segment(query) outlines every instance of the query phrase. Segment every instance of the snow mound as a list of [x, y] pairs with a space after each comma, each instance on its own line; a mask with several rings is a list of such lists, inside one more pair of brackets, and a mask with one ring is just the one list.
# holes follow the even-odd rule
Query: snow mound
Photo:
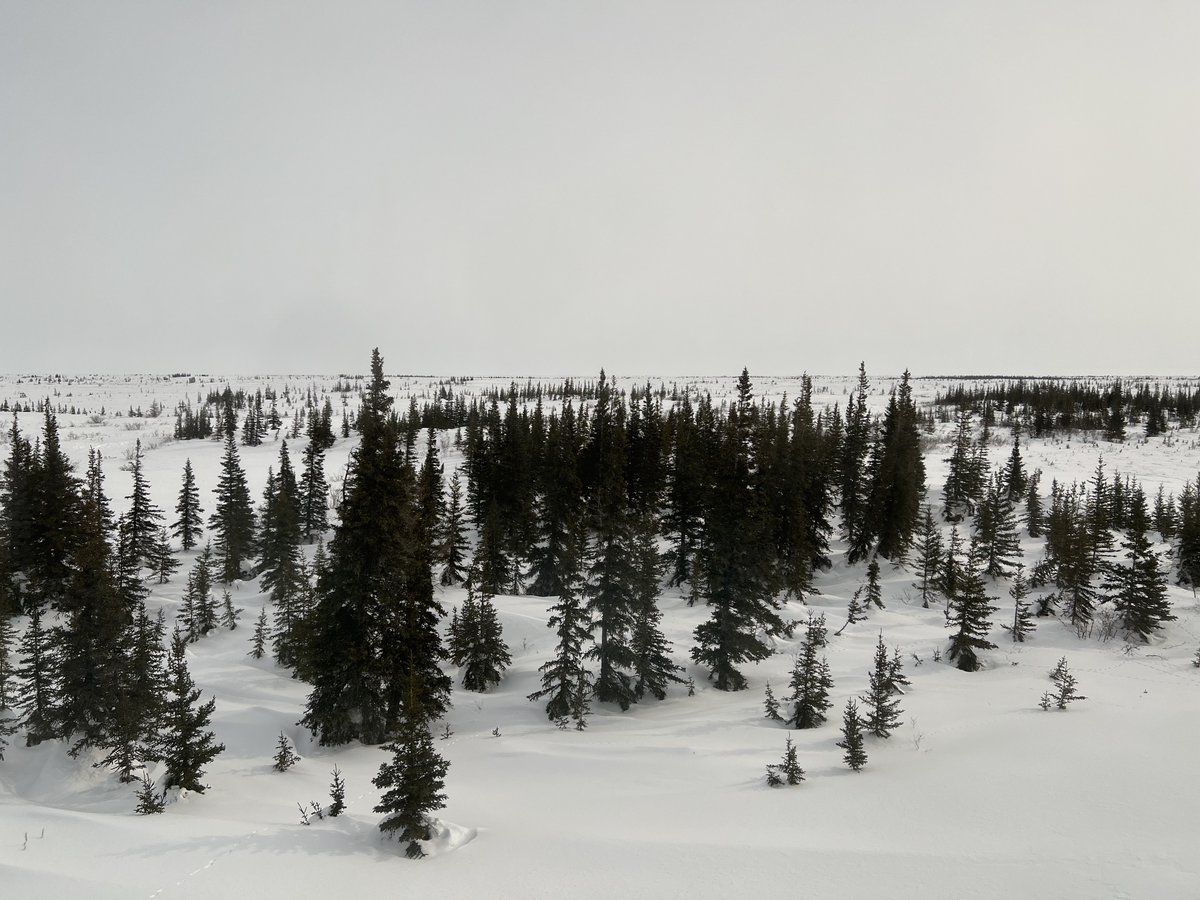
[[428, 857], [440, 856], [457, 850], [474, 840], [478, 833], [478, 829], [463, 826], [437, 819], [430, 819], [430, 830], [432, 837], [427, 841], [418, 842]]

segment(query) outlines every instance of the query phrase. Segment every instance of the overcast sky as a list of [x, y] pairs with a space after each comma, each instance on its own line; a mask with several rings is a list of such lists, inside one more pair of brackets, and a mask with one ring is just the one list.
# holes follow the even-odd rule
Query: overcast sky
[[502, 2], [232, 2], [0, 0], [0, 371], [362, 371], [377, 344], [391, 371], [453, 373], [736, 373], [852, 373], [862, 358], [873, 373], [1200, 373], [1200, 2], [998, 2]]

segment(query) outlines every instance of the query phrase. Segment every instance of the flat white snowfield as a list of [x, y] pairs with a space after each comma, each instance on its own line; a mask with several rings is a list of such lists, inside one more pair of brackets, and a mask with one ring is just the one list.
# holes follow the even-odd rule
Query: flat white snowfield
[[[3, 898], [429, 896], [452, 898], [624, 897], [1169, 898], [1200, 898], [1197, 753], [1200, 746], [1200, 602], [1170, 581], [1175, 616], [1148, 645], [1078, 637], [1068, 623], [1044, 617], [1027, 643], [1014, 645], [999, 625], [1013, 615], [1007, 582], [988, 583], [998, 609], [982, 671], [967, 674], [935, 658], [949, 638], [942, 608], [922, 609], [910, 570], [883, 565], [883, 608], [834, 637], [866, 566], [847, 566], [842, 542], [834, 542], [834, 568], [817, 576], [818, 594], [787, 606], [793, 620], [823, 610], [829, 623], [833, 706], [824, 727], [796, 732], [762, 717], [765, 684], [784, 696], [803, 627], [765, 663], [744, 666], [750, 690], [717, 692], [689, 657], [693, 630], [709, 613], [672, 590], [662, 594], [663, 628], [696, 691], [673, 684], [665, 701], [644, 700], [626, 712], [594, 702], [586, 731], [559, 731], [528, 696], [555, 644], [544, 597], [500, 596], [495, 601], [514, 662], [497, 689], [480, 695], [455, 687], [450, 714], [435, 726], [435, 747], [450, 762], [440, 826], [424, 860], [411, 861], [379, 832], [373, 778], [386, 754], [376, 746], [318, 747], [298, 724], [309, 688], [269, 660], [248, 657], [253, 623], [266, 600], [255, 580], [232, 586], [241, 624], [188, 645], [188, 663], [205, 697], [216, 696], [213, 729], [226, 748], [206, 772], [207, 792], [185, 795], [159, 816], [135, 816], [135, 789], [54, 741], [29, 749], [16, 737], [0, 763], [0, 894]], [[65, 448], [81, 473], [89, 446], [105, 453], [106, 490], [119, 513], [131, 483], [121, 465], [139, 436], [156, 504], [172, 511], [185, 459], [191, 459], [208, 514], [222, 446], [214, 441], [170, 441], [175, 403], [222, 386], [332, 390], [332, 377], [97, 378], [76, 382], [0, 380], [0, 400], [50, 398], [82, 410], [58, 417]], [[1152, 498], [1159, 482], [1176, 494], [1200, 467], [1199, 433], [1185, 429], [1145, 441], [1133, 426], [1126, 444], [1022, 437], [1027, 469], [1042, 468], [1042, 486], [1087, 479], [1102, 452], [1107, 467], [1138, 478]], [[901, 700], [903, 725], [886, 741], [867, 737], [867, 767], [851, 773], [836, 746], [845, 699], [862, 694], [880, 630], [887, 646], [899, 648], [911, 686]], [[1063, 711], [1038, 709], [1050, 668], [1065, 655], [1085, 698]], [[779, 760], [790, 732], [807, 779], [796, 787], [767, 788], [764, 767]], [[280, 446], [271, 438], [258, 448], [238, 447], [257, 501]], [[334, 764], [346, 777], [345, 815], [302, 823], [297, 805], [327, 805]], [[168, 585], [152, 585], [151, 609], [176, 615], [193, 552]], [[942, 441], [926, 452], [929, 502], [939, 509], [948, 445]], [[399, 407], [430, 392], [434, 379], [392, 379]], [[281, 730], [303, 758], [286, 773], [273, 772], [272, 759]], [[335, 490], [354, 440], [338, 438], [324, 469]], [[819, 379], [815, 405], [842, 401], [852, 381]], [[763, 392], [795, 396], [796, 380], [760, 379]], [[997, 430], [990, 458], [999, 466], [1011, 450], [1007, 430]], [[1040, 559], [1044, 541], [1023, 536], [1027, 567]], [[130, 418], [128, 409], [164, 404], [160, 418]], [[439, 591], [447, 612], [466, 598], [462, 589]], [[447, 439], [443, 459], [448, 473], [462, 458]], [[21, 414], [22, 431], [36, 435], [41, 417]], [[943, 384], [917, 382], [919, 403]], [[731, 380], [712, 380], [714, 395], [728, 391]], [[334, 393], [335, 425], [341, 418], [341, 395]], [[305, 445], [288, 440], [295, 461]]]

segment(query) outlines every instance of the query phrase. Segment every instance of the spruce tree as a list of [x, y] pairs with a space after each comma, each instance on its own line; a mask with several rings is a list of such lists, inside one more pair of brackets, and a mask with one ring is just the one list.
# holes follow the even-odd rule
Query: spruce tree
[[1104, 586], [1105, 598], [1112, 601], [1120, 616], [1122, 626], [1127, 633], [1136, 635], [1144, 642], [1166, 622], [1177, 618], [1172, 614], [1167, 587], [1167, 575], [1161, 568], [1158, 554], [1153, 550], [1148, 537], [1149, 519], [1144, 493], [1138, 488], [1131, 499], [1130, 527], [1122, 544], [1124, 562], [1117, 562], [1108, 568]]
[[263, 606], [260, 610], [251, 639], [252, 648], [248, 653], [253, 659], [261, 659], [265, 656], [268, 633], [267, 607]]
[[786, 739], [785, 750], [781, 763], [775, 764], [769, 764], [766, 768], [767, 772], [766, 776], [767, 784], [772, 787], [785, 785], [794, 786], [800, 784], [805, 778], [804, 770], [800, 767], [796, 749], [789, 734]]
[[139, 815], [162, 814], [165, 810], [165, 794], [160, 793], [156, 790], [154, 782], [150, 779], [149, 774], [144, 772], [141, 781], [141, 785], [136, 796], [138, 801], [134, 811]]
[[243, 564], [253, 556], [255, 551], [255, 517], [245, 474], [240, 463], [236, 444], [230, 436], [226, 442], [216, 494], [215, 510], [210, 519], [210, 526], [216, 538], [216, 550], [222, 581], [229, 583], [242, 577]]
[[16, 696], [16, 656], [15, 652], [16, 638], [11, 619], [6, 611], [0, 613], [0, 712], [5, 712], [13, 708]]
[[921, 529], [916, 538], [914, 567], [918, 578], [917, 586], [920, 591], [923, 608], [929, 608], [931, 599], [936, 592], [942, 570], [944, 550], [940, 530], [934, 520], [930, 506], [926, 506], [922, 519]]
[[179, 560], [175, 558], [170, 543], [169, 536], [165, 528], [160, 528], [156, 538], [151, 557], [148, 562], [158, 584], [166, 584], [174, 573], [181, 565]]
[[1000, 479], [996, 478], [991, 483], [983, 500], [978, 506], [975, 524], [975, 534], [982, 560], [984, 576], [994, 578], [1009, 577], [1021, 554], [1015, 514], [1011, 503]]
[[773, 721], [778, 721], [783, 722], [783, 717], [779, 714], [780, 706], [779, 702], [775, 697], [772, 689], [768, 680], [765, 686], [763, 708], [764, 706], [764, 718]]
[[414, 472], [404, 459], [380, 354], [377, 349], [372, 353], [371, 374], [357, 421], [362, 439], [351, 455], [339, 524], [331, 543], [328, 564], [318, 578], [316, 606], [311, 617], [311, 657], [305, 664], [313, 685], [302, 724], [314, 731], [323, 745], [344, 743], [356, 739], [376, 744], [395, 731], [402, 719], [432, 720], [446, 711], [451, 683], [438, 664], [442, 653], [439, 623], [444, 612], [433, 593], [431, 548], [415, 541]]
[[201, 692], [196, 689], [187, 666], [183, 636], [177, 631], [173, 636], [168, 658], [167, 675], [167, 693], [163, 713], [163, 731], [159, 738], [159, 751], [166, 770], [164, 785], [166, 789], [177, 787], [201, 794], [206, 789], [201, 781], [205, 767], [225, 748], [208, 728], [215, 705], [215, 699], [197, 705]]
[[318, 443], [310, 440], [304, 449], [303, 460], [304, 467], [299, 484], [302, 529], [306, 540], [311, 542], [314, 535], [321, 535], [328, 527], [328, 486], [324, 474], [324, 451]]
[[773, 651], [767, 639], [783, 634], [787, 627], [779, 614], [780, 604], [771, 592], [772, 575], [762, 495], [756, 488], [757, 476], [752, 444], [753, 408], [743, 402], [731, 413], [717, 448], [713, 486], [706, 515], [702, 551], [705, 596], [712, 611], [711, 618], [694, 629], [696, 645], [691, 652], [694, 661], [709, 668], [711, 680], [719, 690], [738, 691], [748, 686], [745, 677], [736, 667], [741, 663], [765, 660]]
[[[386, 815], [379, 827], [385, 835], [407, 843], [406, 854], [409, 858], [419, 858], [425, 855], [418, 842], [431, 839], [430, 813], [445, 806], [444, 781], [449, 765], [436, 751], [424, 716], [404, 716], [397, 740], [381, 748], [391, 754], [391, 759], [383, 763], [372, 783], [384, 792], [374, 811]], [[413, 708], [417, 705], [413, 697], [408, 707]]]
[[143, 471], [140, 439], [136, 442], [134, 457], [131, 464], [132, 488], [126, 513], [122, 518], [121, 537], [121, 547], [127, 563], [135, 572], [150, 563], [154, 559], [160, 543], [159, 533], [165, 514], [150, 500], [149, 487]]
[[584, 647], [589, 638], [589, 624], [582, 600], [582, 590], [584, 559], [587, 555], [586, 534], [582, 528], [577, 526], [568, 537], [560, 569], [561, 589], [557, 604], [551, 607], [547, 627], [555, 629], [558, 641], [553, 656], [538, 669], [542, 676], [540, 689], [528, 696], [531, 701], [547, 697], [546, 712], [550, 720], [565, 720], [571, 713], [576, 704], [576, 696], [589, 694], [592, 687], [591, 676], [585, 664]]
[[297, 763], [301, 759], [295, 752], [290, 742], [284, 733], [280, 732], [279, 739], [277, 743], [275, 756], [273, 758], [273, 767], [275, 771], [281, 772], [285, 772]]
[[21, 713], [21, 722], [26, 733], [26, 746], [34, 746], [56, 736], [57, 680], [57, 655], [46, 632], [42, 626], [43, 604], [35, 601], [29, 608], [29, 622], [22, 636], [19, 646], [20, 663], [15, 672], [19, 690], [17, 706]]
[[44, 423], [41, 444], [30, 461], [28, 478], [30, 506], [28, 520], [28, 557], [24, 562], [24, 570], [29, 582], [29, 591], [35, 599], [58, 601], [72, 575], [71, 559], [80, 535], [79, 521], [81, 500], [79, 479], [75, 476], [72, 464], [61, 448], [56, 417], [52, 411], [52, 405], [47, 401], [44, 408]]
[[977, 542], [973, 540], [970, 548], [958, 591], [950, 597], [950, 615], [946, 627], [954, 629], [947, 656], [950, 661], [955, 661], [959, 670], [974, 671], [980, 668], [976, 650], [996, 649], [996, 645], [986, 639], [991, 627], [990, 617], [996, 610], [986, 592], [982, 570], [983, 558]]
[[682, 669], [671, 660], [671, 644], [662, 633], [661, 626], [662, 613], [658, 605], [659, 581], [661, 573], [661, 561], [658, 551], [656, 530], [647, 516], [638, 524], [635, 538], [635, 605], [630, 644], [633, 655], [634, 696], [639, 700], [648, 692], [658, 700], [664, 699], [669, 682], [684, 683], [679, 674]]
[[115, 562], [99, 509], [89, 500], [82, 507], [75, 553], [72, 558], [72, 573], [60, 602], [62, 621], [51, 633], [56, 655], [57, 731], [61, 738], [73, 741], [70, 752], [74, 756], [85, 747], [107, 747], [110, 727], [121, 714], [120, 706], [127, 699], [123, 687], [127, 630], [132, 617], [117, 583]]
[[895, 691], [893, 687], [892, 667], [881, 632], [877, 643], [872, 670], [869, 674], [868, 692], [861, 699], [869, 711], [864, 724], [873, 735], [880, 738], [887, 738], [900, 723], [900, 709], [898, 699], [894, 698]]
[[462, 503], [462, 491], [461, 482], [457, 469], [452, 473], [449, 485], [449, 495], [440, 550], [441, 571], [439, 577], [440, 584], [445, 587], [454, 586], [464, 583], [466, 576], [466, 525]]
[[898, 387], [889, 401], [866, 474], [869, 483], [866, 500], [850, 555], [851, 562], [868, 557], [872, 549], [887, 559], [899, 562], [907, 551], [920, 522], [920, 503], [925, 491], [925, 468], [920, 445], [917, 412], [911, 396], [910, 375], [906, 369]]
[[815, 647], [806, 641], [797, 655], [790, 680], [791, 694], [788, 699], [792, 709], [788, 723], [790, 727], [805, 729], [818, 727], [825, 722], [827, 710], [833, 705], [827, 696], [833, 685], [827, 661], [823, 658], [818, 660]]
[[847, 702], [843, 715], [842, 738], [836, 745], [846, 751], [842, 759], [854, 771], [860, 771], [867, 762], [867, 757], [862, 729], [864, 724], [858, 713], [857, 702], [851, 697]]
[[331, 802], [328, 808], [328, 814], [332, 817], [338, 817], [345, 809], [345, 783], [340, 769], [335, 765], [332, 771], [332, 779], [330, 787], [330, 794]]
[[1026, 500], [1026, 506], [1025, 521], [1027, 530], [1031, 537], [1041, 537], [1045, 525], [1041, 498], [1039, 492], [1041, 470], [1037, 469], [1029, 479]]
[[512, 662], [507, 644], [503, 640], [502, 631], [490, 593], [485, 589], [476, 588], [473, 578], [468, 584], [470, 611], [468, 619], [468, 606], [464, 604], [464, 615], [459, 627], [459, 646], [461, 651], [462, 685], [469, 691], [484, 692], [501, 681], [504, 671]]
[[1012, 636], [1013, 643], [1023, 643], [1034, 630], [1035, 626], [1030, 605], [1026, 600], [1029, 592], [1028, 587], [1024, 574], [1024, 564], [1018, 564], [1010, 588], [1010, 595], [1014, 601], [1014, 615], [1012, 624], [1003, 626]]

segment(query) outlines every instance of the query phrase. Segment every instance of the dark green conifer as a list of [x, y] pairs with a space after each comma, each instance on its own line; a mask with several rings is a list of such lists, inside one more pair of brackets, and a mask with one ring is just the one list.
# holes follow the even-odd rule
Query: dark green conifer
[[229, 583], [243, 577], [243, 565], [255, 554], [255, 517], [244, 470], [241, 466], [236, 445], [231, 436], [226, 442], [216, 494], [216, 505], [209, 522], [216, 538], [216, 551], [222, 581]]
[[1014, 601], [1014, 615], [1012, 625], [1002, 626], [1011, 633], [1014, 643], [1023, 643], [1034, 630], [1035, 626], [1030, 605], [1026, 600], [1029, 592], [1028, 587], [1024, 574], [1024, 564], [1018, 564], [1010, 588], [1010, 595]]
[[324, 451], [318, 443], [310, 441], [305, 448], [303, 457], [304, 469], [300, 477], [299, 490], [302, 528], [306, 541], [311, 542], [314, 535], [321, 535], [328, 528], [328, 486], [324, 474]]
[[196, 546], [203, 531], [202, 515], [203, 511], [200, 505], [199, 493], [189, 457], [185, 462], [181, 488], [175, 510], [178, 518], [172, 525], [172, 533], [180, 539], [183, 551], [187, 551]]
[[431, 839], [430, 813], [444, 806], [445, 796], [443, 792], [448, 763], [436, 752], [425, 718], [421, 716], [405, 716], [397, 740], [382, 747], [392, 758], [382, 764], [372, 783], [384, 792], [374, 811], [386, 815], [379, 827], [385, 835], [407, 843], [406, 854], [409, 858], [419, 858], [425, 855], [418, 842]]
[[781, 762], [777, 764], [769, 764], [766, 768], [767, 772], [766, 776], [767, 784], [773, 787], [785, 785], [794, 786], [800, 784], [805, 778], [804, 770], [799, 766], [797, 751], [790, 736], [786, 737], [785, 751]]
[[976, 650], [996, 649], [996, 645], [986, 639], [991, 627], [990, 617], [997, 609], [991, 605], [992, 598], [987, 595], [982, 572], [982, 555], [977, 542], [973, 540], [967, 558], [958, 591], [949, 598], [950, 610], [947, 627], [954, 629], [947, 656], [950, 661], [955, 661], [959, 669], [965, 671], [974, 671], [980, 668]]
[[873, 667], [869, 675], [868, 691], [861, 699], [869, 711], [864, 723], [867, 729], [876, 737], [887, 738], [900, 723], [900, 707], [893, 688], [891, 663], [880, 632], [875, 654]]
[[934, 520], [930, 506], [925, 506], [921, 527], [916, 539], [914, 566], [918, 579], [916, 586], [920, 591], [923, 608], [929, 608], [931, 599], [936, 593], [942, 571], [944, 550], [940, 530]]
[[268, 633], [268, 622], [266, 606], [263, 606], [260, 610], [251, 639], [252, 648], [248, 655], [255, 659], [261, 659], [265, 656]]
[[286, 735], [281, 730], [273, 761], [274, 771], [285, 772], [297, 763], [301, 759], [294, 750]]
[[26, 746], [34, 746], [56, 736], [56, 710], [58, 701], [57, 682], [57, 655], [42, 625], [43, 605], [35, 601], [29, 608], [29, 622], [22, 636], [19, 646], [20, 664], [15, 671], [19, 690], [17, 707], [21, 712], [21, 721], [26, 733]]
[[330, 794], [331, 802], [327, 811], [331, 817], [338, 817], [345, 809], [345, 783], [340, 769], [335, 765], [332, 771], [332, 781], [330, 787]]
[[867, 762], [867, 757], [862, 729], [864, 724], [858, 713], [857, 702], [851, 697], [847, 702], [844, 712], [842, 730], [842, 740], [835, 745], [846, 751], [843, 758], [846, 764], [854, 771], [860, 771]]
[[209, 726], [215, 706], [215, 698], [197, 706], [200, 695], [193, 682], [186, 661], [186, 646], [182, 636], [177, 630], [172, 638], [167, 667], [167, 694], [163, 712], [163, 730], [159, 738], [159, 753], [166, 769], [164, 788], [178, 787], [201, 794], [206, 788], [201, 781], [206, 766], [226, 747], [217, 741]]
[[1167, 575], [1161, 568], [1158, 554], [1153, 550], [1148, 537], [1149, 519], [1145, 496], [1139, 486], [1130, 499], [1130, 522], [1126, 537], [1121, 545], [1124, 561], [1109, 566], [1103, 588], [1107, 599], [1113, 602], [1121, 619], [1122, 626], [1127, 633], [1136, 635], [1144, 642], [1166, 622], [1177, 618], [1172, 614], [1167, 587]]
[[152, 502], [142, 464], [143, 458], [139, 439], [136, 443], [134, 457], [131, 464], [132, 486], [131, 494], [127, 496], [128, 508], [121, 520], [120, 546], [126, 563], [135, 572], [150, 564], [159, 548], [159, 534], [164, 516], [163, 512]]
[[825, 722], [827, 710], [833, 705], [827, 696], [833, 685], [827, 661], [823, 658], [818, 660], [815, 647], [805, 641], [795, 661], [790, 682], [791, 694], [788, 700], [792, 710], [788, 723], [790, 727], [805, 729], [818, 727]]
[[468, 581], [468, 605], [464, 603], [464, 613], [459, 625], [458, 641], [461, 652], [462, 684], [469, 691], [484, 692], [501, 681], [504, 671], [512, 663], [509, 649], [503, 638], [502, 631], [490, 593], [485, 589], [477, 589], [472, 581]]
[[576, 697], [590, 693], [592, 686], [590, 673], [585, 664], [585, 645], [589, 637], [588, 618], [582, 602], [583, 565], [586, 554], [586, 532], [577, 525], [568, 538], [560, 568], [561, 591], [557, 604], [551, 607], [547, 627], [556, 629], [558, 641], [553, 657], [539, 668], [542, 675], [541, 688], [528, 696], [531, 701], [547, 697], [546, 712], [551, 720], [566, 720], [576, 706]]
[[662, 613], [658, 605], [659, 583], [662, 562], [657, 549], [657, 532], [648, 517], [644, 517], [637, 526], [635, 553], [636, 578], [634, 596], [635, 607], [630, 640], [633, 657], [634, 695], [639, 701], [647, 692], [657, 699], [664, 699], [669, 682], [684, 683], [678, 672], [683, 670], [671, 660], [672, 645], [661, 632]]
[[451, 475], [449, 486], [449, 495], [439, 554], [441, 565], [439, 580], [443, 587], [457, 586], [465, 581], [467, 572], [466, 559], [467, 538], [462, 498], [461, 482], [457, 469]]

